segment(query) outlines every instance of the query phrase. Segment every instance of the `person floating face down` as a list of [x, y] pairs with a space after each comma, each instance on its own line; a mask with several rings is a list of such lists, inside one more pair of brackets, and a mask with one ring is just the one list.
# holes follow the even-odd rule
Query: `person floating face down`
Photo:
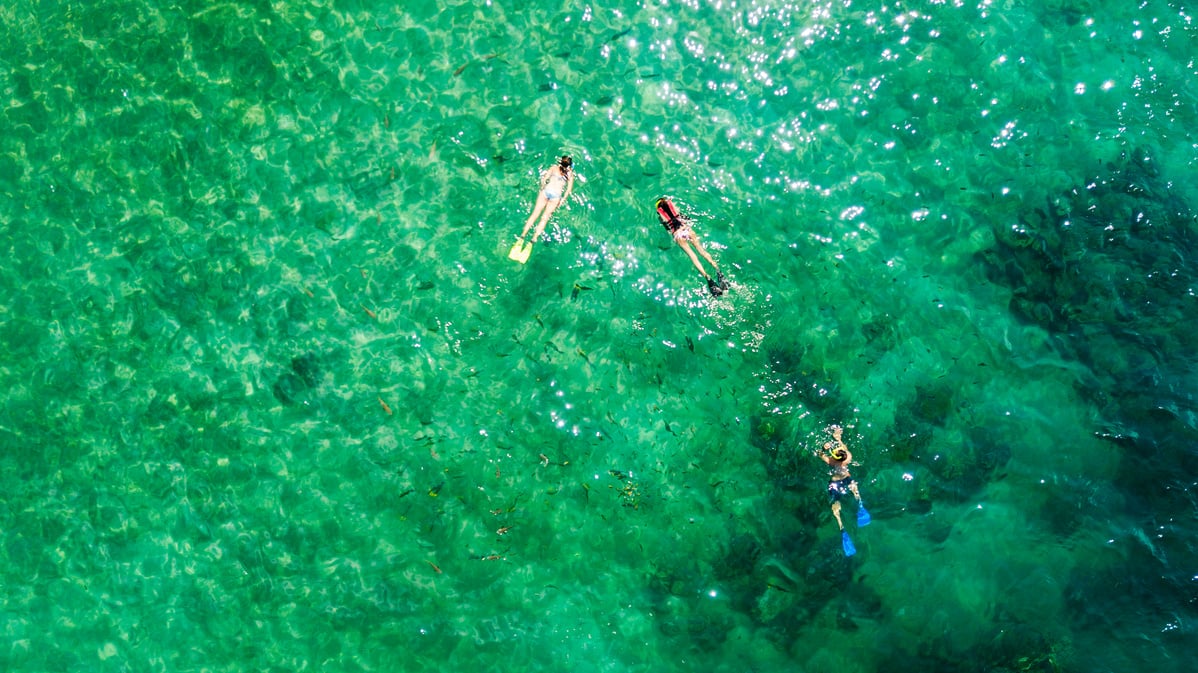
[[[714, 259], [705, 249], [694, 231], [691, 220], [683, 216], [668, 197], [660, 197], [656, 203], [656, 210], [661, 224], [686, 253], [695, 267], [705, 279], [710, 293], [714, 296], [720, 296], [729, 287]], [[716, 279], [712, 278], [700, 260], [699, 254], [716, 270]]]
[[[572, 169], [572, 160], [570, 156], [562, 156], [557, 164], [550, 167], [542, 173], [540, 187], [535, 204], [513, 249], [523, 253], [523, 258], [527, 260], [527, 253], [542, 234], [552, 214], [572, 193], [574, 182], [574, 175]], [[536, 227], [529, 242], [525, 244], [524, 240], [535, 223]]]
[[861, 499], [856, 482], [850, 474], [849, 467], [852, 460], [852, 456], [842, 439], [843, 429], [837, 425], [833, 425], [828, 428], [828, 432], [832, 435], [832, 441], [824, 443], [822, 452], [817, 450], [816, 455], [824, 461], [830, 468], [830, 475], [827, 489], [831, 504], [831, 511], [837, 522], [839, 529], [843, 532], [844, 528], [841, 516], [841, 497], [847, 493], [851, 493], [856, 500], [858, 507], [862, 508]]

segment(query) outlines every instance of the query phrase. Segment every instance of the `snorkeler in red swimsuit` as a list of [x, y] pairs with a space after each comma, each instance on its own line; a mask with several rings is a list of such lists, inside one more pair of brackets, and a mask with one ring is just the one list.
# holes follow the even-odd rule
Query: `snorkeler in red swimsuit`
[[[728, 288], [728, 284], [714, 259], [704, 248], [693, 228], [691, 220], [683, 216], [668, 197], [660, 197], [656, 203], [656, 210], [661, 223], [677, 243], [686, 253], [707, 283], [708, 289], [713, 296], [720, 296]], [[716, 279], [712, 278], [696, 254], [696, 250], [716, 271]]]

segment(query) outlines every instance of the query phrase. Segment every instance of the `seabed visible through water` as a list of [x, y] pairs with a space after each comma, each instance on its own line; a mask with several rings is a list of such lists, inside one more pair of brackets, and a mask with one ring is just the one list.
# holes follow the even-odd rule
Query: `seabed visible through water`
[[[1194, 403], [1196, 35], [1192, 9], [1178, 2], [648, 2], [610, 6], [563, 3], [198, 2], [15, 2], [0, 11], [0, 532], [0, 668], [7, 671], [888, 671], [1187, 671], [1195, 651], [1195, 407]], [[843, 424], [872, 524], [845, 522], [858, 554], [846, 559], [825, 495], [826, 467], [812, 456], [829, 424]], [[576, 186], [524, 266], [505, 258], [534, 201], [540, 172], [565, 153], [574, 157]], [[661, 194], [687, 212], [732, 285], [714, 299], [653, 214]]]

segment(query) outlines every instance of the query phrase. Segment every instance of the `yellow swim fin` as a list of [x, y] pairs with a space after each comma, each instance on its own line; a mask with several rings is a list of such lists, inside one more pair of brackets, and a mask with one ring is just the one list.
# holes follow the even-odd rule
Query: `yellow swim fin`
[[522, 264], [526, 263], [531, 253], [533, 247], [532, 243], [527, 243], [521, 238], [513, 245], [509, 252], [509, 258]]

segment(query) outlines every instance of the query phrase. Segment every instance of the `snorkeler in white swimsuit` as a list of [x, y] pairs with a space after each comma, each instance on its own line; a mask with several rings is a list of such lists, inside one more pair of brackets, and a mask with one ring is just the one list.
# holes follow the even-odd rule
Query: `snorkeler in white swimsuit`
[[[509, 258], [523, 263], [527, 261], [533, 244], [540, 238], [552, 214], [572, 192], [574, 181], [571, 156], [563, 156], [558, 163], [542, 173], [541, 186], [536, 203], [525, 224], [521, 234], [509, 253]], [[535, 223], [537, 223], [531, 240], [526, 243], [525, 239]]]
[[548, 176], [546, 180], [541, 193], [547, 201], [556, 201], [562, 196], [563, 192], [567, 185], [567, 178], [559, 172]]

